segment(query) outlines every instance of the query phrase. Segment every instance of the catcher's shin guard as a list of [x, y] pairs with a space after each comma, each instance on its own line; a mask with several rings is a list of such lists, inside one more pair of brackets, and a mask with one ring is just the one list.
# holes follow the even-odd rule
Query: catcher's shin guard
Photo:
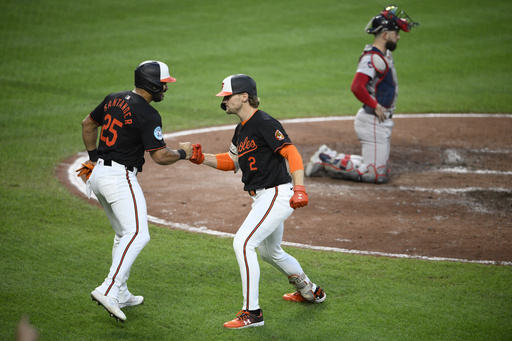
[[288, 277], [289, 281], [289, 283], [293, 285], [297, 291], [299, 291], [302, 296], [309, 301], [313, 301], [315, 300], [315, 296], [314, 292], [313, 283], [306, 281], [306, 277], [305, 273], [303, 273], [299, 276], [300, 275], [293, 275]]
[[363, 182], [380, 184], [384, 184], [388, 182], [389, 176], [388, 178], [389, 169], [386, 164], [377, 168], [373, 165], [369, 165], [366, 173], [362, 175], [361, 180]]
[[349, 156], [348, 157], [337, 161], [338, 162], [328, 167], [324, 167], [329, 176], [333, 178], [338, 178], [350, 180], [358, 182], [361, 181], [361, 176], [365, 173], [366, 169], [366, 165], [360, 162], [359, 156]]

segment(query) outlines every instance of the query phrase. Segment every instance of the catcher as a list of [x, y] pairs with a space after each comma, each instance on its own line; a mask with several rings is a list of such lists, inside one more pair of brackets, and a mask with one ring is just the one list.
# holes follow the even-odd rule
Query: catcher
[[367, 45], [359, 61], [356, 74], [351, 85], [351, 89], [357, 99], [364, 104], [355, 117], [354, 127], [362, 147], [362, 156], [339, 153], [325, 145], [320, 146], [318, 150], [311, 158], [305, 169], [305, 175], [309, 177], [315, 176], [322, 170], [332, 177], [364, 182], [382, 184], [388, 182], [390, 171], [388, 167], [391, 134], [394, 124], [392, 118], [398, 93], [398, 82], [392, 52], [396, 49], [400, 31], [409, 32], [412, 27], [419, 25], [411, 20], [403, 10], [399, 12], [396, 6], [391, 5], [386, 7], [380, 14], [372, 18], [364, 30], [369, 34], [375, 35], [373, 45]]

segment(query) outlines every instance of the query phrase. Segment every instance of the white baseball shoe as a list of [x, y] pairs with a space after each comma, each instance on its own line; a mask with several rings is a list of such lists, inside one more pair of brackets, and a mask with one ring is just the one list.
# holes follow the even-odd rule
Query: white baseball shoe
[[144, 297], [142, 296], [137, 296], [131, 295], [129, 299], [127, 301], [123, 302], [119, 302], [118, 306], [121, 308], [127, 307], [140, 305], [143, 304], [144, 300]]
[[325, 154], [330, 151], [331, 151], [331, 149], [325, 145], [323, 145], [319, 147], [319, 148], [311, 158], [307, 165], [306, 165], [304, 173], [306, 177], [312, 177], [321, 170], [323, 169], [323, 162], [321, 158], [320, 159], [320, 154]]
[[102, 305], [110, 314], [110, 315], [123, 323], [126, 319], [125, 314], [120, 310], [118, 302], [116, 299], [106, 296], [101, 293], [97, 290], [94, 290], [91, 295], [92, 300], [98, 303], [98, 305]]

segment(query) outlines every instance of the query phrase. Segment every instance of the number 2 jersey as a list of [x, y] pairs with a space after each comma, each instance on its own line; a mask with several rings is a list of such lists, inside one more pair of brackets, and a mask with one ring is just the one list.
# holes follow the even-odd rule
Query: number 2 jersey
[[152, 107], [144, 98], [131, 91], [125, 91], [109, 94], [90, 114], [90, 118], [98, 125], [102, 127], [101, 129], [98, 150], [98, 157], [107, 160], [111, 160], [129, 167], [136, 167], [140, 172], [145, 161], [144, 156], [144, 152], [158, 150], [166, 147], [162, 134], [162, 128], [161, 117], [157, 110]]
[[284, 146], [292, 143], [285, 131], [280, 122], [261, 110], [256, 110], [254, 114], [248, 120], [237, 125], [232, 140], [232, 144], [237, 148], [238, 160], [239, 166], [242, 172], [242, 179], [245, 191], [255, 190], [263, 188], [268, 188], [291, 182], [291, 177], [287, 170], [285, 157], [276, 152]]

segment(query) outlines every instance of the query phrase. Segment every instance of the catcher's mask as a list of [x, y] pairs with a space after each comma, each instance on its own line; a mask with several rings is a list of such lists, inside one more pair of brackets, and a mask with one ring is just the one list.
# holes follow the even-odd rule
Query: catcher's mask
[[405, 32], [410, 32], [411, 28], [419, 25], [419, 23], [413, 21], [403, 10], [399, 11], [397, 6], [393, 5], [389, 5], [378, 15], [372, 18], [365, 28], [365, 31], [370, 34], [377, 34], [386, 31], [397, 31], [401, 30]]
[[[230, 96], [236, 94], [243, 93], [247, 92], [250, 96], [257, 97], [257, 93], [256, 82], [250, 77], [244, 74], [237, 74], [226, 77], [222, 83], [222, 88], [220, 92], [215, 95], [221, 97]], [[221, 102], [221, 109], [226, 110], [225, 104]]]
[[157, 96], [164, 90], [164, 85], [161, 83], [172, 83], [176, 81], [176, 79], [170, 76], [168, 67], [165, 63], [157, 61], [146, 61], [138, 65], [138, 66], [135, 70], [135, 86], [145, 90], [152, 95], [154, 101], [159, 101], [161, 96]]

